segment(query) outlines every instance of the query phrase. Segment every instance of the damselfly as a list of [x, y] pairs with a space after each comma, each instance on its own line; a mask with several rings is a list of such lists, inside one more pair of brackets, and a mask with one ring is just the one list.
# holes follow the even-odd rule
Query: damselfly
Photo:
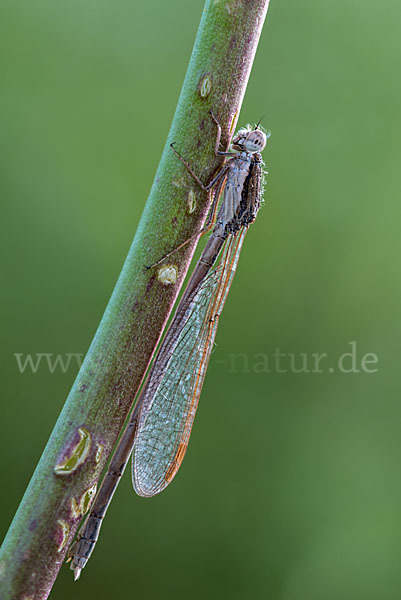
[[[186, 451], [219, 320], [236, 268], [243, 241], [249, 225], [255, 220], [260, 206], [263, 189], [263, 161], [260, 153], [266, 145], [267, 136], [258, 126], [241, 128], [232, 140], [232, 151], [219, 152], [221, 129], [216, 119], [212, 116], [217, 126], [215, 154], [228, 158], [212, 181], [205, 186], [182, 157], [173, 149], [193, 177], [212, 199], [208, 227], [213, 229], [181, 299], [155, 359], [129, 422], [119, 442], [93, 506], [77, 541], [69, 551], [76, 580], [93, 551], [103, 518], [132, 451], [133, 455], [132, 472], [134, 489], [141, 496], [150, 497], [160, 492], [172, 481], [180, 466]], [[222, 200], [217, 213], [218, 201], [222, 195]]]

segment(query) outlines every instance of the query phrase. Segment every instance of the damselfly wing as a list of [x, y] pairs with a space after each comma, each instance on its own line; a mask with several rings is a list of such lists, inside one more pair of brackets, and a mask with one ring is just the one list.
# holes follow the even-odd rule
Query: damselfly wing
[[183, 318], [183, 327], [174, 344], [164, 375], [144, 397], [134, 442], [133, 467], [133, 482], [135, 491], [141, 496], [151, 496], [160, 492], [172, 481], [180, 466], [186, 451], [195, 415], [218, 325], [218, 320], [228, 293], [234, 275], [246, 229], [242, 229], [236, 236], [231, 236], [226, 240], [218, 267], [209, 273], [190, 302]]

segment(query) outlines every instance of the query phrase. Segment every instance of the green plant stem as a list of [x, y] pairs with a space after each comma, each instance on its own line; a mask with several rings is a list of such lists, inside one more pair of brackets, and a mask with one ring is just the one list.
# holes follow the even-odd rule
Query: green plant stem
[[180, 152], [196, 169], [203, 181], [207, 182], [220, 162], [213, 153], [216, 130], [209, 114], [211, 109], [223, 127], [222, 143], [226, 144], [236, 123], [268, 5], [268, 0], [207, 0], [195, 44], [169, 135], [147, 203], [130, 250], [113, 293], [90, 348], [8, 532], [0, 553], [1, 599], [31, 598], [35, 600], [47, 598], [72, 539], [126, 418], [184, 278], [194, 250], [195, 242], [191, 242], [168, 258], [167, 263], [174, 266], [178, 277], [174, 284], [164, 284], [159, 280], [160, 266], [147, 270], [143, 267], [153, 263], [201, 228], [208, 210], [206, 195], [197, 188], [169, 147], [170, 142], [175, 141]]

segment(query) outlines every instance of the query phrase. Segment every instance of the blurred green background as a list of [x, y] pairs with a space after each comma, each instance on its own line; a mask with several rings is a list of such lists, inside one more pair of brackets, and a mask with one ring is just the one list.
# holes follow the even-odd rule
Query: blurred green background
[[[401, 434], [400, 359], [400, 113], [401, 7], [399, 2], [272, 0], [239, 122], [262, 121], [273, 132], [265, 157], [269, 172], [264, 208], [249, 234], [219, 330], [189, 449], [180, 473], [167, 491], [151, 500], [136, 498], [127, 473], [109, 511], [96, 552], [77, 585], [64, 565], [50, 598], [124, 598], [270, 598], [276, 600], [384, 600], [401, 598]], [[3, 0], [0, 5], [0, 159], [2, 315], [1, 330], [2, 459], [1, 534], [5, 534], [76, 374], [75, 358], [66, 373], [41, 366], [36, 373], [19, 371], [14, 353], [85, 354], [101, 317], [134, 234], [167, 135], [201, 15], [203, 1], [97, 1]], [[295, 354], [296, 368], [302, 368], [302, 354], [328, 353], [319, 373], [291, 372], [288, 356], [275, 369], [272, 354]], [[343, 373], [337, 367], [338, 357], [349, 351], [354, 340], [359, 372]], [[378, 355], [374, 374], [361, 370], [361, 358], [369, 352]], [[249, 365], [232, 364], [232, 354], [243, 354]], [[263, 356], [269, 357], [271, 373], [259, 372]]]

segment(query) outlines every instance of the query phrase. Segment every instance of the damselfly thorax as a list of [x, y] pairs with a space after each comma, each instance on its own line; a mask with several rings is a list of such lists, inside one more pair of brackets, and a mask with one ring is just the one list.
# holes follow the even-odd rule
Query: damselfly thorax
[[216, 227], [224, 230], [226, 234], [234, 234], [238, 232], [241, 227], [246, 227], [254, 221], [259, 210], [261, 201], [260, 192], [263, 173], [263, 162], [260, 153], [248, 154], [244, 152], [237, 157], [231, 159], [231, 163], [227, 173], [227, 179], [224, 191], [224, 202], [222, 202], [218, 215]]

